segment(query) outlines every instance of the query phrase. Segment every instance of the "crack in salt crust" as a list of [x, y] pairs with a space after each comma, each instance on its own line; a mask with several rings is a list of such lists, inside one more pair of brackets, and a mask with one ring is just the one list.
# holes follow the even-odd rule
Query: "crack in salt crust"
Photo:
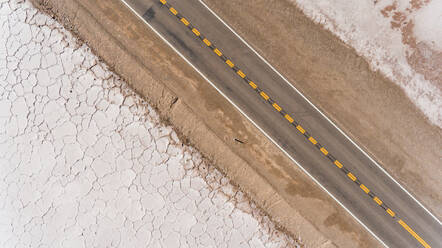
[[196, 150], [182, 144], [171, 127], [162, 125], [156, 112], [91, 53], [86, 45], [80, 44], [54, 20], [42, 14], [25, 1], [0, 0], [0, 131], [0, 247], [300, 247], [299, 242], [278, 231], [274, 224], [215, 168], [203, 160]]

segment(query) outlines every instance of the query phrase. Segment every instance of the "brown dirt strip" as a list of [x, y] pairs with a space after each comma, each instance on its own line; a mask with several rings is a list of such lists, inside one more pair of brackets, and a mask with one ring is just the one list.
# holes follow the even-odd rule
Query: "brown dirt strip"
[[309, 19], [296, 7], [293, 0], [234, 0], [228, 1], [204, 0], [211, 8], [232, 26], [235, 30], [279, 71], [355, 141], [374, 158], [397, 180], [440, 219], [442, 215], [442, 186], [440, 165], [442, 156], [442, 130], [429, 122], [423, 114], [409, 99], [401, 88], [378, 73], [370, 70], [367, 62], [331, 33]]

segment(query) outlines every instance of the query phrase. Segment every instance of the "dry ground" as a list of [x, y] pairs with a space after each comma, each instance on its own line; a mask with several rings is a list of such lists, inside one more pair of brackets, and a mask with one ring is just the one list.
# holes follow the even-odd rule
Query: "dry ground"
[[275, 226], [254, 204], [211, 164], [204, 162], [197, 150], [182, 144], [171, 127], [162, 124], [157, 113], [92, 53], [86, 44], [78, 45], [77, 40], [57, 22], [30, 5], [29, 1], [8, 0], [0, 2], [0, 244], [0, 248], [27, 247], [59, 247], [86, 248], [93, 247], [150, 248], [154, 247], [177, 248], [185, 247], [198, 248], [214, 247], [221, 248], [237, 247], [248, 248], [262, 247], [273, 248], [286, 247], [301, 248], [301, 244], [278, 231]]
[[[370, 71], [368, 64], [351, 49], [329, 32], [314, 24], [297, 9], [291, 0], [234, 0], [230, 1], [204, 0], [214, 10], [247, 40], [300, 90], [305, 94], [361, 146], [380, 162], [387, 171], [440, 218], [442, 217], [442, 186], [440, 165], [442, 154], [442, 130], [428, 121], [425, 117], [406, 96], [402, 89], [376, 72]], [[281, 46], [280, 40], [287, 41]]]
[[[255, 200], [257, 204], [293, 235], [302, 238], [309, 247], [377, 247], [378, 243], [340, 207], [314, 184], [262, 135], [256, 133], [255, 128], [157, 37], [125, 9], [118, 0], [104, 1], [33, 0], [58, 18], [84, 40], [139, 93], [147, 98], [152, 105], [157, 107], [165, 121], [171, 122], [187, 141], [195, 146]], [[439, 184], [436, 173], [429, 173], [440, 157], [436, 148], [441, 147], [440, 130], [428, 124], [399, 88], [379, 75], [370, 71], [366, 63], [351, 50], [330, 34], [311, 22], [287, 1], [243, 0], [222, 1], [206, 0], [208, 4], [222, 16], [262, 54], [318, 105], [359, 143], [364, 145], [391, 172], [422, 200], [440, 215], [441, 197], [439, 192], [432, 189]], [[244, 147], [234, 143], [233, 136], [249, 140]], [[278, 41], [283, 39], [291, 41], [280, 47]], [[233, 123], [242, 125], [240, 129], [233, 129]], [[421, 171], [420, 175], [413, 173], [417, 167]]]

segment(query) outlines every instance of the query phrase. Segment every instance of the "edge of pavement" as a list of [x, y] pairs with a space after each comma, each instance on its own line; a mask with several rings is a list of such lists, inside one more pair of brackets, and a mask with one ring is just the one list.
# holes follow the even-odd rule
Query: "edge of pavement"
[[[387, 78], [379, 71], [372, 69], [366, 59], [358, 54], [354, 48], [348, 45], [321, 24], [313, 21], [303, 13], [302, 8], [293, 0], [233, 0], [225, 2], [214, 0], [200, 0], [224, 20], [266, 60], [287, 78], [291, 84], [310, 100], [355, 143], [374, 161], [377, 166], [424, 209], [430, 215], [440, 223], [442, 197], [438, 190], [442, 185], [439, 179], [442, 175], [438, 170], [438, 165], [436, 161], [440, 160], [440, 151], [436, 148], [442, 146], [442, 130], [431, 123], [409, 98], [401, 87]], [[278, 41], [289, 41], [280, 46]]]
[[[295, 238], [301, 239], [305, 246], [325, 248], [338, 247], [380, 247], [379, 243], [333, 200], [315, 184], [243, 116], [176, 54], [118, 0], [101, 1], [95, 0], [31, 0], [35, 6], [59, 20], [64, 26], [83, 41], [138, 93], [146, 98], [151, 105], [157, 109], [163, 121], [173, 126], [183, 141], [192, 145], [225, 174], [237, 185], [286, 232]], [[239, 137], [248, 140], [246, 148], [235, 143], [232, 137]], [[289, 193], [294, 188], [304, 192], [293, 195]], [[239, 124], [242, 128], [238, 131], [233, 126]]]

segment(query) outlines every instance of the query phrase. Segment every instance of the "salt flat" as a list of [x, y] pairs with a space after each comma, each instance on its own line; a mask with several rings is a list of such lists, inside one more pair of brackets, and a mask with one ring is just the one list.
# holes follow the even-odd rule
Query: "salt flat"
[[331, 1], [317, 1], [293, 0], [305, 14], [335, 34], [343, 41], [354, 49], [369, 62], [372, 69], [379, 71], [402, 88], [408, 96], [433, 124], [442, 127], [442, 94], [441, 90], [442, 80], [442, 14], [442, 1], [438, 0], [386, 0], [364, 1], [354, 5], [345, 0]]
[[300, 244], [277, 230], [272, 222], [216, 169], [202, 159], [197, 150], [182, 144], [171, 127], [162, 125], [156, 112], [92, 54], [86, 44], [79, 43], [60, 25], [34, 8], [26, 1], [2, 0], [0, 4], [0, 107], [0, 247], [295, 247]]

